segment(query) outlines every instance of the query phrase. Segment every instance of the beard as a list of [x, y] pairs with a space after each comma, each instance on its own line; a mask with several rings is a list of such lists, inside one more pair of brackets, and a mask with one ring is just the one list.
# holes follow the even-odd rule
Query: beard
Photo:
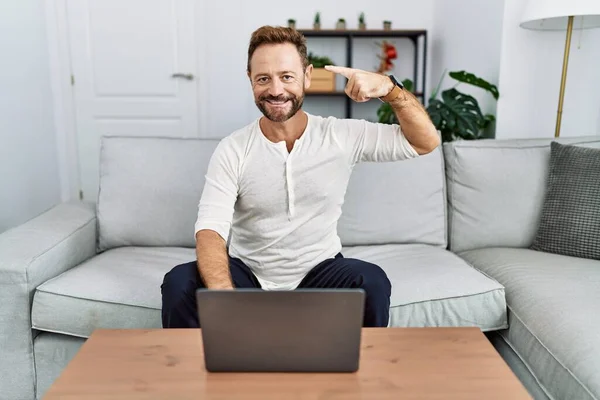
[[[301, 108], [303, 104], [304, 94], [299, 98], [293, 94], [287, 95], [273, 96], [266, 94], [260, 96], [256, 102], [256, 105], [266, 118], [274, 122], [284, 122], [293, 117]], [[285, 108], [268, 109], [270, 102], [279, 103], [289, 102], [291, 106], [287, 112]]]

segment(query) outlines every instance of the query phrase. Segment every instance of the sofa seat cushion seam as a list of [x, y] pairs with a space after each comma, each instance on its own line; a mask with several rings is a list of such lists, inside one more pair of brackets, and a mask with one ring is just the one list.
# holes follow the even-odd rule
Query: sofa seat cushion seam
[[542, 390], [551, 400], [555, 400], [554, 396], [551, 395], [547, 389], [541, 382], [536, 374], [531, 367], [527, 360], [525, 360], [519, 352], [502, 332], [498, 332], [499, 335], [503, 342], [507, 344], [522, 362], [533, 377], [538, 385]]
[[137, 304], [125, 303], [110, 301], [87, 298], [59, 293], [48, 291], [41, 289], [37, 289], [39, 292], [61, 297], [93, 302], [116, 305], [121, 305], [133, 307], [137, 307], [146, 309], [155, 310], [160, 310], [160, 308], [150, 307]]
[[511, 306], [507, 305], [507, 306], [510, 311], [519, 321], [535, 339], [548, 353], [574, 380], [589, 394], [591, 398], [595, 400], [599, 400], [589, 389], [586, 385], [583, 384], [571, 370], [567, 367], [555, 356], [553, 352], [549, 350], [545, 344], [539, 339], [537, 335], [535, 335], [528, 325], [524, 323], [522, 318], [517, 314]]
[[497, 288], [491, 289], [486, 291], [464, 295], [450, 296], [424, 300], [405, 303], [404, 304], [391, 306], [390, 308], [396, 308], [405, 306], [410, 305], [441, 301], [448, 300], [456, 299], [473, 297], [483, 295], [494, 292], [499, 291], [504, 292], [504, 288]]

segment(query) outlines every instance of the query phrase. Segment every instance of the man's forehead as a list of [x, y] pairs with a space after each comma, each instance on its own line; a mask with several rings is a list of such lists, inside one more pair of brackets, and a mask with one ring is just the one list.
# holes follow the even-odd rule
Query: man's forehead
[[285, 45], [280, 44], [278, 45], [264, 45], [257, 48], [252, 57], [251, 63], [257, 66], [280, 65], [288, 65], [291, 67], [296, 67], [301, 64], [300, 56], [295, 47], [290, 44]]
[[266, 44], [262, 44], [256, 48], [255, 53], [297, 53], [297, 49], [293, 44], [289, 43], [270, 43]]

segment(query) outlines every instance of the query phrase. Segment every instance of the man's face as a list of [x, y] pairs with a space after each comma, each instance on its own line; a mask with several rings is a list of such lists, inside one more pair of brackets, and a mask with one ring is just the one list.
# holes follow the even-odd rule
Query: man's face
[[304, 72], [299, 53], [293, 44], [288, 43], [284, 44], [272, 44], [259, 46], [255, 51], [251, 59], [249, 76], [253, 90], [254, 97], [256, 105], [267, 118], [274, 122], [283, 122], [294, 116], [302, 107], [305, 91], [310, 86], [310, 73], [313, 66], [309, 66]]

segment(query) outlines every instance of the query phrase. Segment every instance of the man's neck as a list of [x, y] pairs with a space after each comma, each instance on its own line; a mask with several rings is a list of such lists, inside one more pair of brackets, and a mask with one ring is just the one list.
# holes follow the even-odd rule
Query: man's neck
[[261, 117], [259, 124], [263, 133], [270, 141], [275, 142], [285, 141], [288, 143], [292, 143], [300, 137], [304, 132], [308, 123], [308, 115], [303, 110], [299, 110], [293, 117], [284, 122], [275, 122], [271, 121], [265, 117]]

